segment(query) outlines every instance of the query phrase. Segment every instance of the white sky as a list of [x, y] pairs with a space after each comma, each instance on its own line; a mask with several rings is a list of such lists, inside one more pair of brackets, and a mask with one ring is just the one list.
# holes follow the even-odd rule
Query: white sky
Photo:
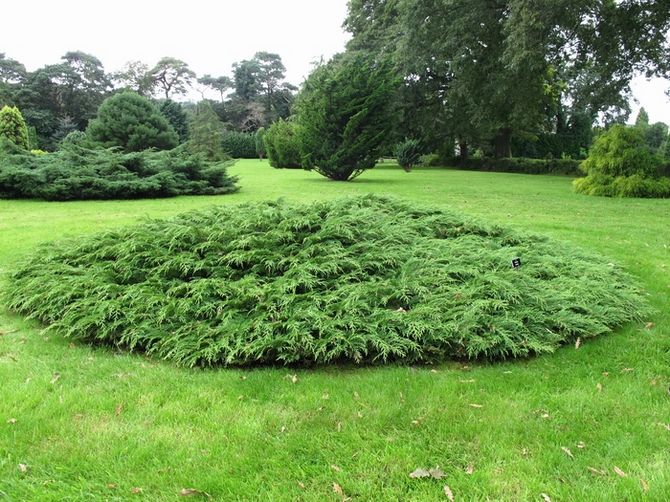
[[[278, 52], [287, 68], [287, 80], [298, 86], [310, 71], [312, 62], [322, 57], [327, 58], [343, 50], [348, 37], [341, 27], [346, 15], [347, 0], [247, 0], [243, 1], [219, 0], [117, 0], [106, 2], [91, 0], [4, 0], [1, 7], [0, 52], [23, 63], [30, 70], [58, 61], [67, 51], [80, 50], [99, 57], [108, 72], [119, 70], [128, 60], [139, 60], [152, 65], [165, 55], [185, 60], [197, 74], [230, 75], [232, 63], [253, 57], [256, 51]], [[670, 85], [667, 81], [636, 79], [633, 86], [635, 98], [647, 109], [651, 122], [662, 121], [670, 124], [670, 99], [663, 93]], [[636, 115], [640, 105], [635, 105], [632, 120]]]

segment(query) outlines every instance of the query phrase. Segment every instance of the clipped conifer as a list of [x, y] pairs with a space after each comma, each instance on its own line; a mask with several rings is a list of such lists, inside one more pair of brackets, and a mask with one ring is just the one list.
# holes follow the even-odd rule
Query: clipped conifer
[[0, 111], [0, 136], [11, 142], [15, 145], [27, 151], [30, 146], [28, 129], [21, 113], [17, 107], [4, 106]]

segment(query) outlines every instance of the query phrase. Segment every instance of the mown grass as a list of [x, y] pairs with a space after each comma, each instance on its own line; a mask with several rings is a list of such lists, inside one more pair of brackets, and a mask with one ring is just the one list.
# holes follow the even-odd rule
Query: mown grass
[[[670, 485], [670, 413], [670, 200], [604, 199], [572, 194], [570, 178], [482, 173], [432, 169], [409, 173], [388, 165], [366, 174], [351, 184], [340, 184], [303, 171], [276, 171], [257, 161], [242, 161], [230, 171], [240, 175], [241, 192], [233, 195], [138, 201], [51, 203], [32, 201], [0, 201], [0, 267], [6, 272], [40, 241], [85, 234], [138, 221], [143, 216], [160, 217], [211, 205], [284, 197], [294, 202], [371, 192], [386, 193], [465, 212], [519, 228], [544, 233], [594, 250], [620, 263], [643, 284], [657, 313], [648, 320], [655, 326], [634, 325], [620, 331], [550, 355], [508, 363], [369, 367], [332, 366], [318, 369], [189, 370], [105, 349], [73, 346], [61, 337], [42, 335], [38, 326], [5, 313], [0, 320], [0, 441], [0, 499], [15, 500], [179, 500], [182, 488], [197, 488], [220, 500], [342, 500], [332, 487], [336, 482], [352, 500], [446, 500], [442, 486], [448, 484], [458, 500], [540, 500], [543, 492], [554, 500], [666, 500]], [[444, 480], [415, 480], [408, 476], [415, 468], [438, 466], [448, 475]], [[627, 475], [616, 475], [615, 465]]]

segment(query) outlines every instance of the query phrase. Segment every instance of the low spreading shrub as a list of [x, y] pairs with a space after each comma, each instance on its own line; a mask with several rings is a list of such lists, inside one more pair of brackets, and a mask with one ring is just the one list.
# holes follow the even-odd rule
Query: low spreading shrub
[[569, 159], [540, 159], [518, 158], [477, 158], [471, 157], [466, 159], [456, 158], [447, 159], [442, 165], [453, 166], [462, 169], [469, 170], [493, 172], [500, 172], [524, 174], [544, 174], [578, 176], [580, 161]]
[[271, 166], [275, 168], [301, 168], [301, 153], [299, 136], [296, 123], [289, 121], [280, 120], [271, 125], [264, 135], [265, 150]]
[[[607, 260], [560, 242], [483, 223], [458, 214], [371, 195], [303, 205], [270, 202], [214, 208], [43, 247], [12, 273], [4, 300], [10, 309], [49, 324], [51, 329], [77, 340], [141, 351], [186, 365], [241, 365], [263, 363], [322, 363], [347, 360], [358, 362], [404, 361], [411, 362], [442, 360], [449, 357], [499, 359], [553, 352], [559, 345], [604, 334], [647, 313], [643, 298], [631, 277]], [[513, 268], [510, 261], [520, 256], [521, 268]]]
[[201, 156], [192, 154], [182, 147], [169, 151], [147, 151], [132, 153], [123, 153], [110, 149], [90, 149], [77, 144], [81, 136], [77, 135], [64, 142], [59, 152], [45, 155], [33, 155], [28, 153], [10, 152], [0, 153], [0, 198], [38, 198], [50, 200], [103, 199], [120, 199], [166, 197], [187, 194], [191, 195], [228, 193], [236, 190], [235, 180], [227, 175], [226, 169], [229, 163], [211, 163], [204, 161]]
[[635, 197], [666, 198], [670, 197], [670, 177], [665, 176], [665, 167], [660, 156], [652, 151], [646, 141], [643, 128], [615, 125], [596, 139], [586, 160], [582, 163], [581, 168], [588, 176], [575, 180], [573, 184], [576, 192], [591, 195], [614, 197]]
[[245, 133], [234, 131], [228, 131], [224, 133], [222, 143], [224, 151], [231, 157], [235, 159], [250, 159], [257, 158], [255, 135], [254, 133]]

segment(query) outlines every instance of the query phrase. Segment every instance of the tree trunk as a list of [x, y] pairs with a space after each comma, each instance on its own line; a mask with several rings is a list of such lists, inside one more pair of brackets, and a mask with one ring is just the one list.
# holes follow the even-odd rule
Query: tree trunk
[[469, 158], [469, 149], [467, 141], [463, 140], [459, 141], [459, 158], [463, 160], [465, 160]]
[[504, 127], [499, 129], [498, 134], [495, 141], [495, 158], [508, 158], [512, 156], [511, 147], [511, 143], [512, 129], [508, 127]]

